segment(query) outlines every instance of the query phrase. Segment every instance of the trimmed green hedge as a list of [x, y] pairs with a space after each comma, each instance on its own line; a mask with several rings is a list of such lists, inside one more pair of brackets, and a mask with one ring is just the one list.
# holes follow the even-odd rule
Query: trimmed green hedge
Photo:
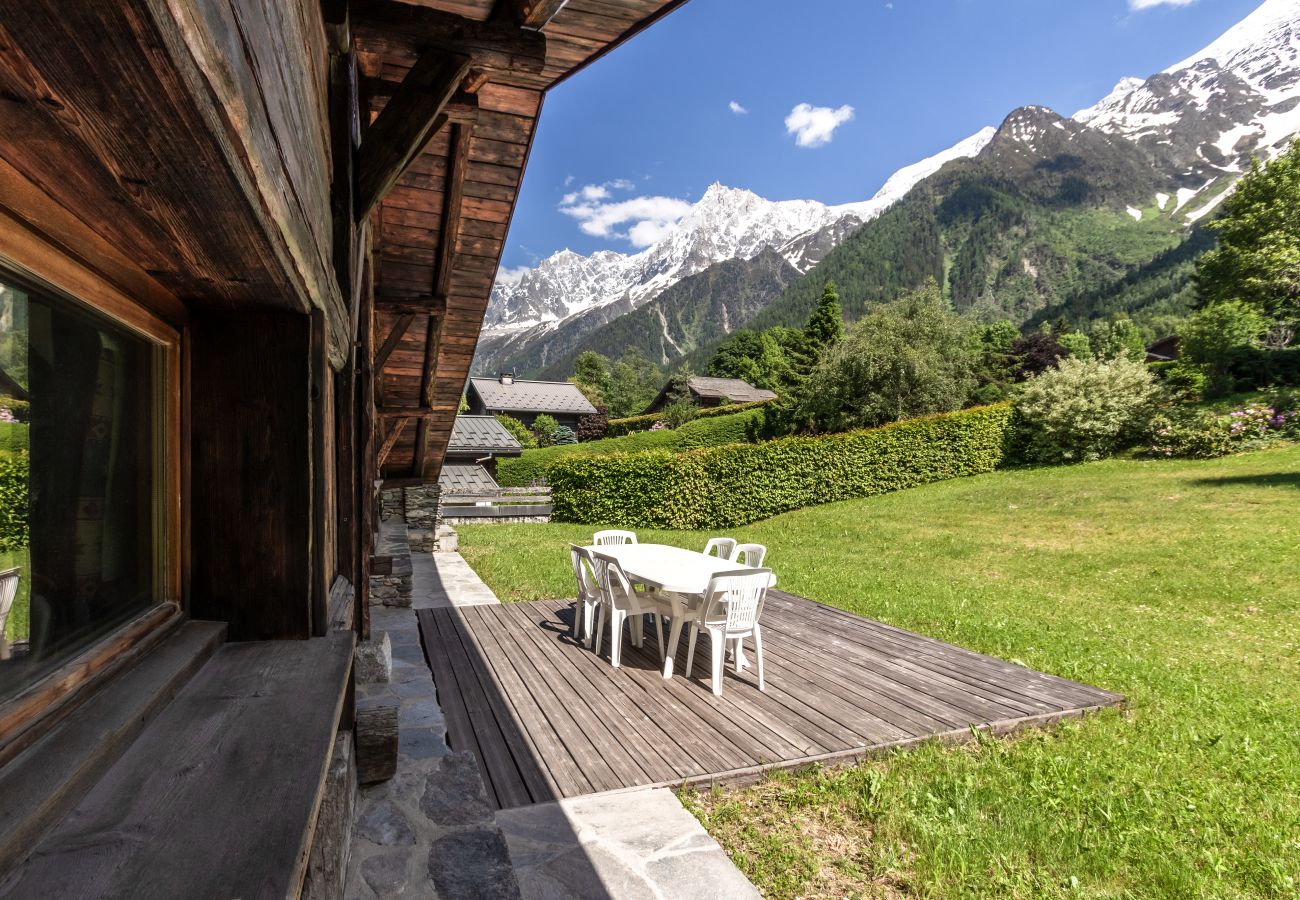
[[0, 551], [16, 551], [26, 548], [29, 542], [28, 525], [28, 498], [29, 456], [25, 453], [9, 455], [0, 454]]
[[[607, 438], [618, 437], [649, 430], [657, 422], [663, 419], [662, 414], [651, 414], [610, 420], [606, 434]], [[725, 416], [765, 406], [773, 401], [767, 400], [746, 403], [732, 404], [698, 410], [698, 418], [707, 418], [715, 416]]]
[[[518, 487], [542, 480], [553, 463], [569, 457], [630, 453], [656, 449], [676, 452], [748, 441], [751, 428], [757, 426], [758, 410], [751, 410], [730, 415], [696, 419], [675, 430], [666, 429], [642, 432], [578, 444], [526, 450], [518, 458], [499, 458], [497, 466], [497, 482], [503, 486]], [[732, 410], [736, 407], [722, 407]]]
[[0, 454], [15, 454], [25, 452], [29, 449], [29, 425], [0, 422]]
[[751, 445], [731, 445], [675, 454], [659, 450], [630, 454], [573, 457], [553, 462], [547, 470], [554, 495], [554, 520], [625, 527], [705, 529], [738, 526], [803, 507], [883, 493], [950, 478], [992, 471], [1002, 463], [1014, 438], [1013, 411], [1008, 403], [898, 422], [876, 429], [809, 437], [797, 436]]

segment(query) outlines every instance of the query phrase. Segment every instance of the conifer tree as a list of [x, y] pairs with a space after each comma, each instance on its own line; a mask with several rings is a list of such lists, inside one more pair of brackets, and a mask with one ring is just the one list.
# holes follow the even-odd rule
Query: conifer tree
[[840, 341], [844, 332], [841, 307], [838, 294], [833, 282], [827, 281], [824, 286], [822, 294], [805, 327], [804, 333], [810, 348], [815, 354], [819, 354]]

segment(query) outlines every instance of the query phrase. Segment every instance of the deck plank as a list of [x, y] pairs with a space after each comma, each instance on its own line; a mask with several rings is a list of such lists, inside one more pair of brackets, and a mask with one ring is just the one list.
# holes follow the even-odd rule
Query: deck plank
[[[662, 680], [656, 642], [650, 634], [641, 649], [624, 640], [623, 665], [616, 670], [608, 663], [608, 639], [599, 657], [570, 637], [571, 603], [552, 601], [465, 608], [420, 617], [429, 647], [443, 647], [447, 684], [464, 686], [470, 696], [452, 699], [447, 722], [452, 746], [480, 747], [490, 783], [528, 786], [495, 798], [502, 806], [646, 785], [750, 780], [766, 770], [805, 765], [812, 761], [847, 762], [933, 738], [964, 741], [978, 727], [1003, 731], [1046, 723], [1124, 701], [1121, 695], [1022, 667], [783, 592], [772, 590], [763, 616], [767, 691], [757, 691], [756, 668], [725, 672], [722, 697], [711, 694], [707, 637], [701, 637], [691, 678], [685, 678], [687, 635], [682, 635], [672, 680]], [[485, 724], [471, 721], [476, 709], [494, 720]], [[490, 751], [484, 744], [495, 740], [503, 745]], [[490, 771], [514, 765], [517, 773]]]

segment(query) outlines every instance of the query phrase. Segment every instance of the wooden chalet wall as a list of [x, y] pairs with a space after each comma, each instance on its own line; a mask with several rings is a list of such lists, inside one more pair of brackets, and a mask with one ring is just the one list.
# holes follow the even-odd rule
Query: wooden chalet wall
[[[35, 244], [59, 263], [29, 272], [72, 296], [87, 297], [87, 281], [100, 280], [129, 301], [109, 311], [130, 321], [132, 303], [160, 318], [179, 334], [178, 415], [166, 425], [178, 444], [179, 526], [171, 546], [189, 613], [228, 621], [233, 639], [307, 637], [343, 621], [340, 584], [355, 583], [362, 630], [377, 477], [396, 483], [437, 479], [547, 89], [684, 2], [679, 0], [138, 0], [92, 3], [28, 0], [7, 5], [0, 21], [0, 261], [23, 268], [5, 249]], [[65, 282], [49, 275], [70, 265], [83, 275]]]

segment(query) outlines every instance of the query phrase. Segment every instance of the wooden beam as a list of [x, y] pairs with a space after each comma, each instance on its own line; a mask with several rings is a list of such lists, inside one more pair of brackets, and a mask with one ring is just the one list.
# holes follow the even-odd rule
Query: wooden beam
[[399, 88], [364, 135], [358, 157], [356, 216], [359, 221], [366, 218], [377, 203], [382, 199], [444, 121], [443, 110], [472, 67], [470, 56], [431, 50], [424, 53], [409, 72]]
[[396, 295], [378, 298], [375, 304], [377, 309], [392, 313], [401, 313], [406, 312], [436, 316], [443, 316], [446, 312], [446, 297], [437, 297], [430, 295], [415, 295], [405, 296]]
[[414, 319], [414, 313], [407, 312], [401, 315], [394, 324], [383, 344], [377, 352], [374, 359], [373, 368], [376, 372], [380, 372], [383, 368], [392, 352], [396, 349]]
[[546, 38], [541, 34], [504, 21], [479, 22], [427, 7], [389, 0], [355, 0], [352, 9], [354, 27], [367, 27], [386, 38], [397, 37], [422, 50], [435, 49], [450, 53], [467, 54], [473, 57], [475, 67], [505, 74], [521, 72], [534, 75], [542, 72], [546, 61]]
[[511, 23], [517, 27], [533, 31], [540, 31], [567, 4], [568, 0], [500, 0], [493, 11], [493, 19]]
[[402, 416], [391, 424], [378, 453], [377, 463], [379, 468], [383, 466], [410, 418]]
[[[445, 307], [454, 265], [455, 249], [459, 236], [465, 180], [472, 129], [463, 125], [452, 125], [440, 231], [439, 250], [435, 265], [434, 298]], [[430, 315], [427, 327], [425, 343], [425, 354], [421, 386], [421, 404], [426, 407], [432, 407], [437, 384], [437, 369], [443, 321]], [[415, 455], [413, 461], [413, 474], [419, 478], [427, 478], [429, 470], [430, 421], [422, 417], [417, 424]]]
[[376, 407], [376, 413], [381, 419], [402, 418], [415, 418], [428, 417], [443, 413], [428, 407], [414, 406], [381, 407]]

